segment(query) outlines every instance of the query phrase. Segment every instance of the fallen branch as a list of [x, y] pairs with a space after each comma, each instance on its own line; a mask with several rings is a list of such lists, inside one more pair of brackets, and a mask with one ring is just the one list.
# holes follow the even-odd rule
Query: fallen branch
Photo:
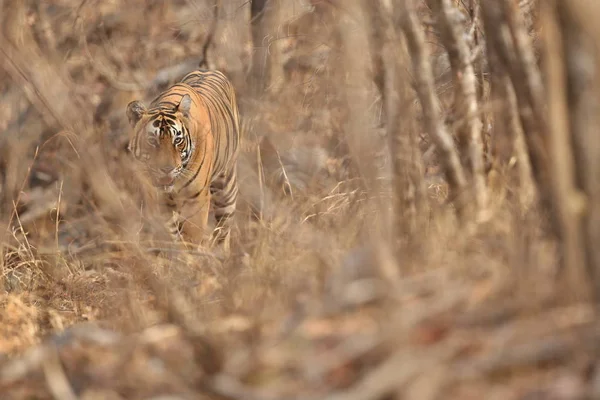
[[600, 339], [600, 331], [594, 326], [575, 335], [571, 333], [562, 337], [536, 338], [517, 345], [500, 345], [492, 354], [488, 354], [478, 357], [473, 360], [463, 361], [454, 365], [454, 378], [459, 380], [474, 379], [479, 379], [487, 375], [546, 362], [562, 363], [582, 351], [595, 349]]
[[42, 366], [46, 383], [54, 398], [62, 400], [77, 400], [78, 398], [73, 389], [68, 379], [62, 366], [58, 350], [55, 345], [50, 344], [47, 348], [45, 358], [42, 362]]
[[[420, 376], [436, 366], [450, 359], [460, 347], [459, 343], [450, 344], [446, 343], [438, 346], [433, 346], [422, 351], [405, 349], [394, 354], [378, 366], [373, 368], [364, 378], [345, 391], [328, 395], [322, 399], [333, 400], [377, 400], [390, 395], [399, 394], [401, 389]], [[435, 379], [439, 387], [431, 390], [441, 389], [444, 379]]]
[[0, 367], [0, 390], [4, 390], [20, 381], [25, 379], [36, 371], [40, 370], [49, 357], [52, 357], [52, 348], [59, 349], [75, 340], [79, 340], [83, 342], [88, 342], [102, 346], [109, 346], [117, 344], [122, 338], [118, 333], [104, 329], [89, 323], [84, 323], [71, 326], [61, 333], [52, 337], [49, 342], [35, 347], [29, 350], [22, 356], [9, 361]]

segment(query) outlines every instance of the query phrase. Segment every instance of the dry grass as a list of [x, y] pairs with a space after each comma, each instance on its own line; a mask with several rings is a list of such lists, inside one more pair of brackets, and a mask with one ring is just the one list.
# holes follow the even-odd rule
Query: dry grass
[[[436, 128], [456, 137], [478, 102], [482, 122], [512, 116], [494, 125], [509, 130], [518, 123], [514, 103], [502, 109], [487, 85], [456, 114], [453, 106], [452, 73], [436, 35], [430, 11], [417, 2], [431, 53], [432, 104], [440, 109], [423, 109], [411, 87], [415, 74], [401, 38], [405, 15], [393, 15], [384, 26], [395, 31], [397, 62], [393, 89], [381, 90], [393, 59], [378, 62], [379, 50], [395, 46], [395, 40], [377, 48], [376, 19], [356, 2], [351, 8], [340, 1], [289, 1], [273, 17], [285, 22], [269, 30], [270, 42], [252, 46], [275, 46], [283, 70], [270, 73], [279, 80], [256, 94], [253, 84], [249, 4], [233, 1], [221, 12], [217, 32], [206, 53], [210, 67], [223, 69], [237, 86], [245, 138], [240, 162], [241, 200], [229, 258], [217, 258], [211, 251], [186, 252], [170, 247], [151, 209], [141, 208], [140, 186], [125, 150], [128, 131], [124, 106], [136, 97], [147, 101], [198, 64], [211, 25], [213, 1], [170, 1], [120, 0], [98, 2], [59, 0], [50, 2], [0, 1], [0, 223], [5, 229], [0, 237], [0, 389], [1, 399], [311, 399], [432, 399], [436, 398], [479, 399], [578, 399], [598, 397], [597, 349], [600, 336], [593, 306], [585, 301], [567, 301], [556, 282], [560, 250], [541, 209], [522, 198], [533, 190], [531, 178], [515, 172], [524, 170], [523, 148], [493, 155], [507, 162], [486, 172], [486, 201], [461, 200], [461, 207], [486, 207], [457, 218], [441, 168], [450, 163], [430, 148]], [[510, 71], [499, 71], [484, 59], [474, 65], [498, 76], [497, 82], [510, 85]], [[383, 18], [405, 8], [382, 1]], [[393, 218], [395, 204], [409, 205], [413, 211]], [[388, 143], [415, 149], [390, 156]], [[522, 3], [521, 16], [534, 18], [527, 2]], [[450, 1], [431, 1], [442, 4], [451, 25]], [[389, 179], [404, 168], [411, 169], [403, 179]], [[473, 137], [481, 124], [478, 118], [467, 134]], [[390, 226], [390, 222], [411, 224], [411, 230]], [[466, 148], [477, 158], [477, 140]], [[461, 58], [466, 57], [469, 44], [461, 42]], [[404, 111], [386, 118], [395, 105]], [[444, 141], [452, 155], [461, 150]], [[471, 184], [467, 175], [455, 189]], [[479, 41], [484, 39], [482, 27], [476, 28]], [[387, 104], [395, 90], [403, 93]], [[409, 191], [402, 202], [391, 200]], [[480, 175], [481, 159], [474, 167]]]

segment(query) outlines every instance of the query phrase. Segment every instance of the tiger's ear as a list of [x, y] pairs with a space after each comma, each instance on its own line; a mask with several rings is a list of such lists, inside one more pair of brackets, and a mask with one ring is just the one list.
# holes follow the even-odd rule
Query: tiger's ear
[[135, 125], [142, 117], [146, 110], [145, 106], [141, 102], [136, 100], [129, 103], [127, 106], [126, 114], [128, 119], [131, 126], [135, 126]]
[[181, 112], [185, 117], [189, 117], [191, 105], [191, 97], [187, 94], [185, 94], [181, 99], [179, 104], [177, 105], [176, 110], [177, 111]]

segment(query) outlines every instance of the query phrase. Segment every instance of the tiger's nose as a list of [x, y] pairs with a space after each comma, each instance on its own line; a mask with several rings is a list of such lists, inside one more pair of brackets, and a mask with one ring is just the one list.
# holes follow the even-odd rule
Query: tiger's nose
[[164, 175], [171, 175], [174, 170], [174, 168], [170, 167], [161, 167], [160, 170]]
[[166, 186], [171, 185], [174, 181], [174, 177], [172, 173], [173, 169], [169, 168], [160, 168], [161, 174], [155, 177], [155, 181], [157, 185], [162, 186]]

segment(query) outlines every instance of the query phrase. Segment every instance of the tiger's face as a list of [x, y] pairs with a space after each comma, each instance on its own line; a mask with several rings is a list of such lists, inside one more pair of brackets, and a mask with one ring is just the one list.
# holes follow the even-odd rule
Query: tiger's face
[[173, 190], [176, 180], [183, 175], [192, 156], [193, 146], [186, 124], [191, 100], [189, 96], [185, 95], [177, 106], [172, 111], [156, 110], [147, 110], [140, 101], [132, 101], [127, 108], [127, 115], [133, 129], [133, 133], [128, 148], [136, 160], [140, 161], [151, 179], [154, 186], [159, 187], [168, 192]]

